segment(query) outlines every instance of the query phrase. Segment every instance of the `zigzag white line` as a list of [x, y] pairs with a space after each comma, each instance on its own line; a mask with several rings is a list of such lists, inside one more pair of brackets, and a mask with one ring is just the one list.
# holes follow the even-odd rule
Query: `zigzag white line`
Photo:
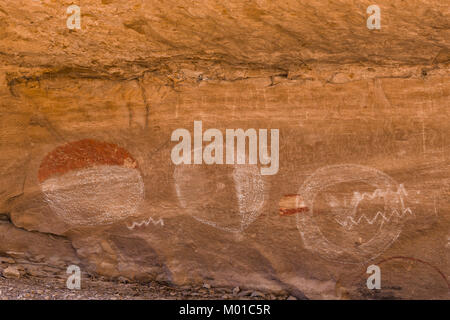
[[352, 216], [348, 216], [344, 221], [340, 221], [337, 219], [335, 219], [340, 225], [346, 228], [350, 229], [355, 225], [361, 224], [360, 223], [363, 218], [368, 223], [372, 225], [376, 220], [377, 222], [378, 217], [381, 217], [383, 223], [384, 221], [389, 222], [393, 215], [395, 215], [400, 218], [404, 216], [407, 212], [411, 215], [414, 215], [413, 214], [410, 208], [405, 208], [407, 209], [403, 209], [401, 213], [396, 209], [392, 210], [392, 211], [391, 215], [387, 216], [380, 211], [378, 211], [373, 219], [371, 220], [364, 214], [361, 215], [359, 219], [355, 221]]
[[352, 204], [354, 207], [354, 212], [356, 212], [357, 207], [361, 201], [367, 198], [370, 200], [372, 200], [378, 197], [382, 197], [384, 198], [388, 195], [392, 194], [396, 194], [401, 200], [403, 206], [403, 196], [407, 196], [408, 194], [406, 190], [403, 185], [404, 184], [400, 184], [396, 192], [392, 192], [392, 191], [388, 189], [389, 190], [376, 189], [373, 193], [369, 193], [363, 192], [365, 193], [361, 194], [358, 192], [354, 192], [354, 195], [352, 200]]
[[[404, 216], [407, 213], [414, 215], [410, 208], [405, 208], [404, 203], [403, 196], [407, 196], [408, 194], [402, 183], [400, 184], [396, 192], [392, 192], [391, 190], [385, 190], [377, 189], [372, 193], [364, 193], [354, 192], [353, 198], [351, 202], [353, 207], [352, 214], [348, 216], [342, 221], [335, 219], [340, 225], [350, 230], [354, 225], [360, 224], [363, 219], [369, 224], [371, 225], [377, 221], [378, 217], [381, 217], [382, 223], [389, 222], [393, 215], [395, 215], [400, 218]], [[362, 214], [358, 220], [354, 220], [352, 216], [356, 214], [357, 209], [360, 202], [366, 198], [372, 200], [378, 197], [384, 198], [392, 194], [396, 195], [399, 197], [401, 204], [401, 214], [397, 209], [393, 209], [388, 217], [384, 212], [378, 211], [372, 220], [368, 218], [365, 214]]]
[[161, 218], [157, 221], [155, 221], [151, 216], [148, 220], [144, 220], [140, 222], [133, 222], [131, 226], [126, 225], [128, 229], [132, 230], [137, 227], [140, 227], [144, 225], [147, 226], [151, 223], [155, 224], [153, 225], [158, 225], [164, 226], [164, 222], [162, 218]]

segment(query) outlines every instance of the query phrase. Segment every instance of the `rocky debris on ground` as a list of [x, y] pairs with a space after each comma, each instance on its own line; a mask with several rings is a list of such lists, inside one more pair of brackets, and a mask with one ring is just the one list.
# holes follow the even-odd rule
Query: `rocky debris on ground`
[[4, 269], [2, 273], [5, 278], [13, 279], [14, 278], [19, 279], [21, 275], [21, 274], [18, 268], [14, 266], [10, 266], [5, 269]]
[[20, 279], [0, 277], [0, 300], [15, 300], [19, 299], [34, 300], [117, 300], [178, 299], [207, 300], [212, 299], [239, 300], [258, 300], [262, 299], [279, 300], [284, 300], [290, 295], [286, 292], [273, 292], [247, 291], [245, 296], [234, 296], [232, 288], [220, 288], [212, 287], [206, 290], [200, 286], [187, 286], [179, 287], [155, 282], [141, 283], [135, 283], [128, 281], [113, 281], [94, 277], [84, 278], [80, 290], [71, 290], [66, 287], [66, 280], [64, 277], [58, 278], [51, 277], [45, 278], [37, 278], [26, 275]]

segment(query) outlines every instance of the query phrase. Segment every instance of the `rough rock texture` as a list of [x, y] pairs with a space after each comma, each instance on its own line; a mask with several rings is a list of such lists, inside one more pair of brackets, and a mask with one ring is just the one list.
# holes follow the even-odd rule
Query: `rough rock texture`
[[[102, 0], [81, 2], [81, 30], [69, 30], [66, 25], [68, 1], [0, 1], [0, 251], [2, 255], [62, 268], [75, 263], [87, 272], [113, 278], [123, 277], [137, 281], [155, 280], [180, 285], [210, 283], [216, 285], [288, 292], [298, 298], [402, 298], [449, 299], [450, 191], [450, 5], [444, 0], [378, 0], [381, 11], [381, 30], [368, 30], [366, 9], [374, 1], [237, 1], [205, 1]], [[260, 175], [257, 167], [246, 165], [174, 165], [171, 160], [173, 130], [184, 127], [193, 134], [193, 122], [201, 119], [204, 129], [279, 129], [279, 172], [275, 175]], [[366, 268], [373, 263], [381, 268], [382, 290], [368, 290]]]

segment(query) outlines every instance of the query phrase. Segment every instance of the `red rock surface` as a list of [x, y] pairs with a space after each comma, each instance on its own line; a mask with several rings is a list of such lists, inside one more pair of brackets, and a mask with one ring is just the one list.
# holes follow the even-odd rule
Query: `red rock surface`
[[38, 172], [38, 179], [41, 182], [54, 175], [60, 175], [73, 170], [90, 167], [97, 165], [116, 165], [121, 166], [125, 165], [133, 168], [137, 168], [138, 164], [126, 150], [110, 143], [100, 142], [89, 139], [82, 140], [66, 144], [58, 147], [44, 157]]
[[[368, 299], [377, 298], [448, 299], [450, 216], [450, 8], [446, 0], [378, 0], [381, 11], [381, 30], [369, 30], [366, 25], [368, 1], [322, 1], [216, 0], [194, 1], [81, 1], [81, 30], [69, 30], [66, 25], [68, 1], [0, 0], [0, 216], [5, 233], [1, 233], [0, 255], [63, 270], [70, 264], [80, 265], [82, 271], [112, 279], [126, 278], [138, 282], [151, 280], [179, 285], [201, 286], [207, 278], [210, 285], [289, 293], [299, 298], [324, 299]], [[169, 139], [174, 129], [185, 128], [192, 133], [194, 120], [202, 120], [204, 129], [279, 129], [279, 173], [263, 177], [246, 167], [200, 165], [184, 170], [172, 163], [170, 155], [175, 143]], [[108, 189], [88, 183], [90, 174], [70, 180], [80, 169], [105, 164], [126, 167], [132, 158], [131, 167], [137, 168], [144, 187], [142, 202], [132, 200], [126, 190], [135, 195], [120, 175], [103, 174], [101, 182], [115, 187]], [[57, 189], [65, 192], [64, 205], [76, 198], [66, 218], [57, 203], [52, 208], [42, 189], [42, 182], [57, 177], [63, 177]], [[381, 266], [382, 290], [368, 290], [366, 268], [373, 264]], [[299, 211], [284, 195], [301, 195], [308, 210], [291, 215], [279, 214]], [[108, 224], [75, 224], [73, 218], [107, 216]], [[103, 197], [99, 200], [85, 196], [93, 185]]]

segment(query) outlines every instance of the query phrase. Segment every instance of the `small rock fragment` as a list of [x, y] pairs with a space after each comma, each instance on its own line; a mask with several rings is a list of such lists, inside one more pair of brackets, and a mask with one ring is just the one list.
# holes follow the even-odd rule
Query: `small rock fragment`
[[15, 260], [11, 258], [7, 257], [0, 257], [0, 264], [3, 263], [14, 264], [15, 262]]
[[253, 291], [249, 290], [245, 290], [247, 291], [243, 291], [238, 294], [238, 296], [242, 297], [245, 296], [249, 296], [251, 295]]
[[206, 283], [204, 285], [203, 283], [203, 288], [210, 289], [211, 289], [211, 285]]
[[251, 297], [260, 297], [264, 298], [265, 296], [264, 294], [258, 291], [255, 291], [251, 293]]
[[21, 275], [19, 270], [14, 266], [10, 266], [3, 270], [3, 276], [6, 278], [12, 279], [13, 278], [19, 279]]

